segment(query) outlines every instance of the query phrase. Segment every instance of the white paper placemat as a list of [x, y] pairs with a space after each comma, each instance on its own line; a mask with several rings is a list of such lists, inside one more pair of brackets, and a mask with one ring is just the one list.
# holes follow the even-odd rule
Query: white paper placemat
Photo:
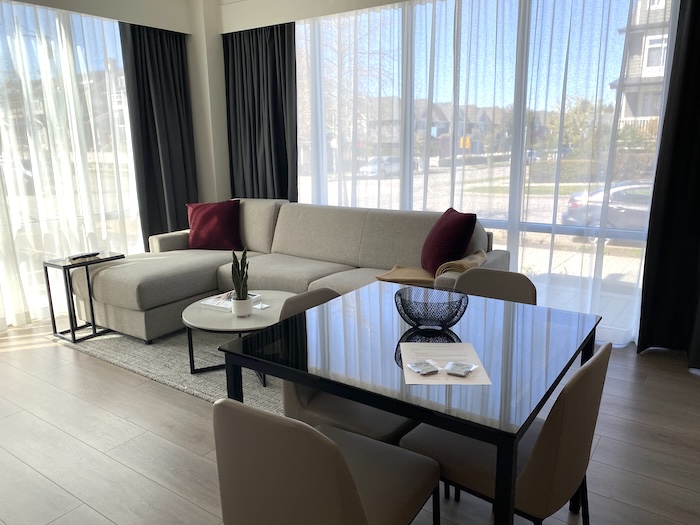
[[[478, 385], [490, 385], [491, 381], [471, 343], [418, 343], [402, 342], [400, 347], [403, 366], [405, 383], [410, 384], [438, 385], [453, 384]], [[479, 367], [465, 377], [450, 375], [443, 369], [449, 361], [473, 363]], [[431, 375], [423, 376], [407, 367], [406, 364], [427, 359], [435, 361], [440, 369], [439, 372]]]

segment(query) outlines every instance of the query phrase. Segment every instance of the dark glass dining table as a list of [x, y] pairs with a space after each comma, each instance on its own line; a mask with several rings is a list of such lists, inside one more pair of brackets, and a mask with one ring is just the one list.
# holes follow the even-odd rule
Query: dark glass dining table
[[[497, 462], [494, 513], [494, 524], [513, 523], [518, 442], [577, 361], [585, 362], [593, 353], [599, 316], [468, 295], [468, 307], [457, 323], [444, 330], [417, 331], [399, 315], [395, 301], [395, 293], [406, 286], [378, 281], [266, 328], [222, 345], [219, 350], [224, 351], [228, 396], [243, 402], [242, 367], [319, 389], [429, 424], [494, 444], [497, 448]], [[471, 343], [492, 384], [405, 384], [399, 344], [404, 341]]]

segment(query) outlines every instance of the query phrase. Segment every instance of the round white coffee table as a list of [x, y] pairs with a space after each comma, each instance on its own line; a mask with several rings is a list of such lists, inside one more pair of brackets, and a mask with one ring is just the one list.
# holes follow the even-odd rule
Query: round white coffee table
[[192, 335], [192, 329], [214, 332], [244, 333], [262, 329], [272, 325], [279, 321], [281, 309], [286, 299], [297, 294], [291, 292], [272, 290], [250, 290], [261, 296], [260, 303], [269, 306], [260, 310], [258, 302], [254, 305], [252, 314], [247, 317], [237, 317], [230, 311], [221, 311], [202, 306], [201, 299], [185, 308], [182, 314], [182, 319], [187, 331], [190, 370], [192, 374], [215, 370], [224, 369], [224, 364], [195, 368]]

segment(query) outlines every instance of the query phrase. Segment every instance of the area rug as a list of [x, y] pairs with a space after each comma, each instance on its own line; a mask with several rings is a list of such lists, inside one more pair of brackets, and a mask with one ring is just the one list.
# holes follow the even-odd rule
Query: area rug
[[[188, 393], [211, 402], [227, 396], [225, 371], [219, 370], [190, 375], [186, 331], [184, 330], [156, 339], [148, 346], [143, 340], [112, 332], [76, 343], [71, 343], [59, 338], [51, 338], [56, 341], [84, 353], [116, 365], [166, 385]], [[244, 402], [270, 412], [282, 414], [282, 387], [281, 380], [271, 377], [267, 377], [267, 386], [263, 387], [256, 374], [249, 370], [243, 369]], [[223, 363], [224, 357], [222, 352], [218, 351], [218, 346], [230, 340], [236, 335], [193, 331], [195, 364], [197, 368]]]

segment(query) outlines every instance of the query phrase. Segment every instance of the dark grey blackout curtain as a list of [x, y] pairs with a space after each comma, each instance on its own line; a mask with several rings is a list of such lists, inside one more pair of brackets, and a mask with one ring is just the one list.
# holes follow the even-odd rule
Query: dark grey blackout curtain
[[120, 28], [133, 147], [139, 206], [143, 234], [145, 243], [149, 235], [188, 228], [186, 204], [198, 200], [193, 127], [186, 52], [186, 35], [174, 32], [123, 23]]
[[230, 171], [232, 192], [235, 197], [283, 198], [293, 201], [297, 201], [297, 139], [295, 30], [294, 23], [285, 24], [223, 35], [226, 91], [228, 112]]
[[690, 367], [700, 368], [700, 220], [698, 211], [700, 207], [700, 30], [700, 3], [683, 0], [680, 7], [679, 22], [670, 80], [667, 107], [662, 131], [651, 211], [643, 283], [640, 328], [637, 348], [640, 352], [653, 346], [688, 351]]

